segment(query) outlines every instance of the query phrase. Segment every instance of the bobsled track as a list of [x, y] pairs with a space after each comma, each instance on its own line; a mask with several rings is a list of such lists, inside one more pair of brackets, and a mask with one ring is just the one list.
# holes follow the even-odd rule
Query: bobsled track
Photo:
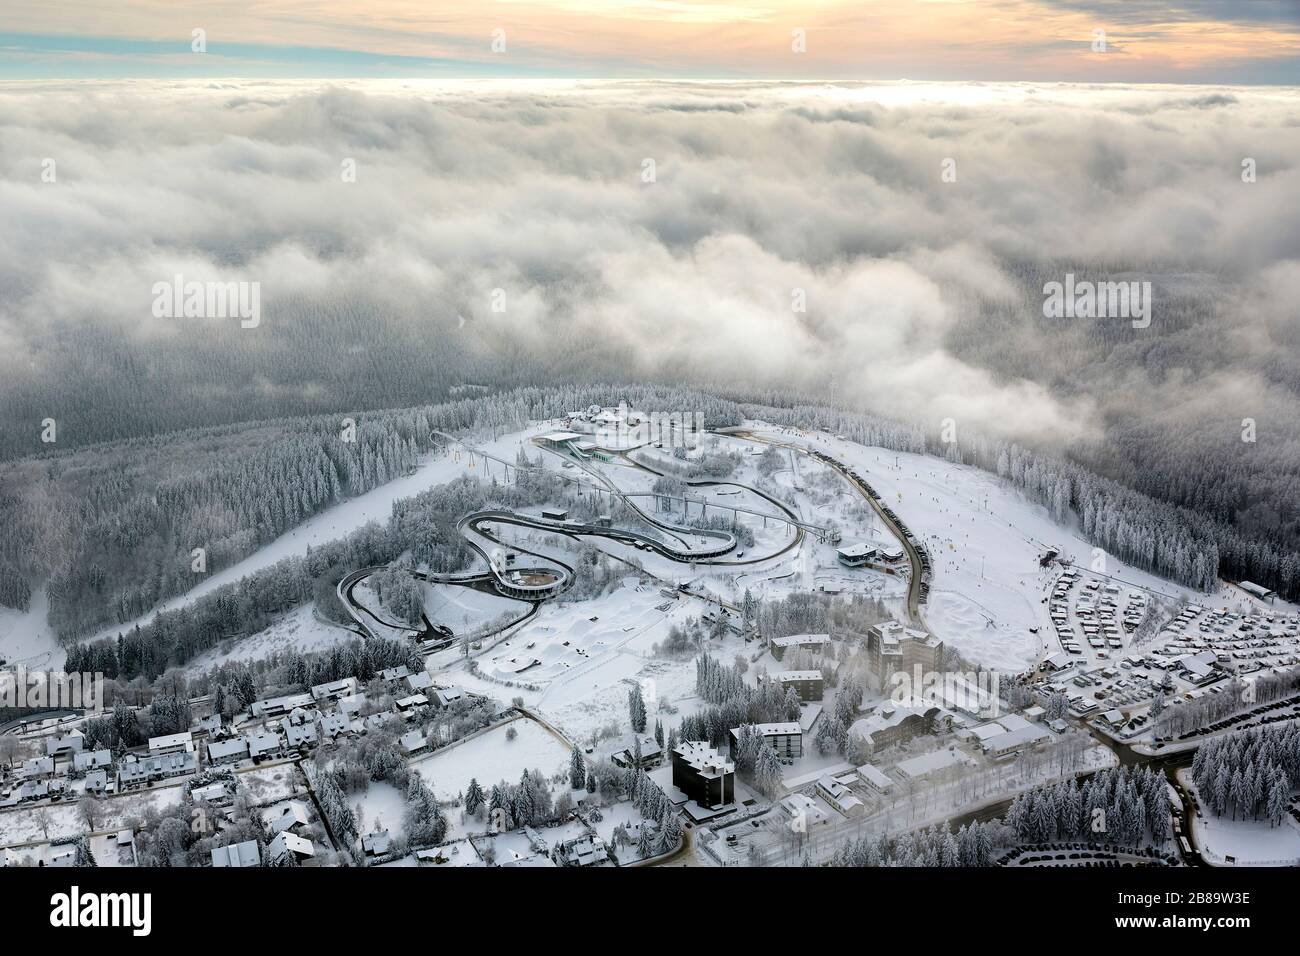
[[[737, 548], [737, 537], [724, 530], [690, 527], [663, 520], [638, 505], [633, 498], [663, 498], [655, 493], [626, 493], [584, 461], [560, 455], [576, 465], [595, 482], [591, 490], [621, 501], [639, 519], [663, 534], [661, 539], [631, 529], [545, 518], [502, 509], [489, 509], [470, 513], [457, 520], [457, 530], [468, 546], [482, 558], [488, 569], [448, 573], [413, 572], [417, 578], [435, 583], [479, 588], [533, 604], [527, 617], [534, 613], [538, 604], [564, 593], [574, 582], [575, 569], [561, 558], [504, 542], [493, 530], [493, 526], [513, 526], [566, 536], [576, 541], [586, 537], [603, 538], [688, 565], [748, 565], [768, 561], [800, 545], [806, 529], [822, 537], [826, 530], [807, 524], [785, 503], [761, 490], [735, 482], [704, 480], [684, 481], [692, 487], [727, 486], [749, 491], [774, 505], [782, 514], [772, 514], [698, 501], [702, 508], [710, 507], [780, 521], [794, 529], [793, 538], [774, 553], [740, 559], [724, 559]], [[341, 580], [336, 593], [356, 624], [369, 636], [391, 628], [415, 633], [419, 629], [389, 620], [356, 601], [352, 591], [364, 578], [383, 569], [378, 567], [355, 570]], [[423, 639], [453, 638], [450, 629], [423, 619]], [[626, 466], [661, 475], [659, 471], [619, 451], [611, 450]], [[485, 458], [492, 457], [448, 436], [441, 436]], [[553, 477], [574, 484], [573, 477], [548, 472]]]

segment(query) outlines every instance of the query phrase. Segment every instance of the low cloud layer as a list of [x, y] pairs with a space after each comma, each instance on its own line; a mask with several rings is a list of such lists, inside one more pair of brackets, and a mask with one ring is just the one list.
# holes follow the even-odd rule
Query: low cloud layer
[[[175, 356], [220, 345], [225, 402], [287, 388], [328, 407], [328, 359], [304, 355], [298, 367], [266, 367], [256, 359], [319, 321], [324, 339], [365, 351], [390, 340], [447, 340], [486, 362], [525, 355], [533, 364], [610, 380], [621, 370], [641, 376], [828, 391], [841, 400], [932, 425], [944, 418], [1039, 442], [1096, 439], [1118, 402], [1160, 404], [1189, 383], [1145, 375], [1140, 358], [1114, 389], [1065, 387], [1051, 365], [1063, 359], [1041, 314], [1041, 272], [1151, 275], [1180, 287], [1199, 281], [1221, 306], [1227, 362], [1215, 379], [1276, 399], [1276, 348], [1296, 359], [1292, 320], [1300, 259], [1300, 112], [1294, 90], [1004, 86], [716, 84], [434, 84], [379, 82], [326, 86], [277, 82], [69, 84], [0, 89], [0, 380], [24, 395], [24, 412], [54, 398], [69, 367], [59, 343], [74, 330], [96, 329], [110, 352], [78, 356], [87, 366], [136, 361], [164, 380]], [[152, 287], [178, 273], [190, 280], [259, 281], [263, 319], [255, 330], [152, 316]], [[1126, 340], [1119, 348], [1146, 348], [1172, 328], [1161, 315], [1146, 340]], [[1245, 158], [1255, 161], [1256, 182], [1242, 182]]]

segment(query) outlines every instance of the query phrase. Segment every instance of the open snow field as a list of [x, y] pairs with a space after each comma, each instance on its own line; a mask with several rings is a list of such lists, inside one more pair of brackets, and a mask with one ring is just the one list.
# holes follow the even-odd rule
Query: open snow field
[[[626, 733], [628, 714], [628, 694], [633, 686], [638, 686], [647, 700], [648, 729], [652, 731], [659, 707], [671, 707], [677, 712], [664, 714], [664, 725], [672, 725], [705, 706], [695, 689], [695, 657], [691, 654], [680, 660], [653, 657], [650, 652], [650, 638], [631, 642], [617, 656], [594, 665], [589, 671], [573, 675], [542, 694], [536, 708], [573, 739], [589, 744], [596, 732], [614, 722]], [[720, 660], [731, 661], [736, 654], [753, 647], [731, 636], [710, 644], [708, 651]]]
[[305, 778], [298, 765], [292, 760], [283, 760], [275, 763], [258, 765], [235, 771], [238, 785], [246, 790], [251, 800], [258, 805], [297, 795], [306, 790]]
[[[1216, 865], [1265, 866], [1300, 866], [1300, 827], [1288, 816], [1280, 826], [1273, 827], [1266, 821], [1234, 821], [1229, 817], [1203, 816], [1192, 819], [1195, 843], [1207, 861]], [[1228, 856], [1233, 857], [1233, 863], [1228, 862]]]
[[348, 805], [360, 809], [360, 831], [363, 835], [380, 830], [388, 830], [391, 837], [395, 838], [404, 835], [403, 816], [405, 805], [405, 795], [390, 783], [383, 781], [376, 782], [372, 781], [364, 793], [347, 794]]
[[241, 640], [226, 642], [201, 654], [186, 665], [187, 670], [195, 672], [231, 662], [249, 662], [292, 650], [307, 653], [325, 651], [334, 646], [359, 639], [354, 632], [319, 621], [313, 614], [313, 605], [307, 604], [294, 610], [262, 631]]
[[[521, 679], [532, 684], [569, 683], [572, 676], [592, 670], [594, 666], [638, 637], [654, 632], [660, 641], [668, 631], [666, 622], [681, 602], [664, 597], [656, 587], [639, 584], [637, 575], [628, 575], [614, 593], [594, 600], [574, 603], [554, 602], [545, 605], [534, 618], [511, 637], [477, 660], [482, 673], [502, 679]], [[669, 612], [659, 611], [658, 607], [671, 602]]]
[[22, 664], [30, 670], [43, 669], [56, 670], [61, 669], [66, 658], [66, 652], [59, 643], [52, 627], [47, 623], [48, 599], [45, 587], [41, 586], [33, 591], [28, 612], [22, 612], [15, 609], [0, 607], [0, 656], [9, 664]]
[[[596, 731], [613, 721], [626, 728], [628, 691], [646, 680], [654, 695], [649, 720], [653, 726], [655, 706], [662, 702], [680, 709], [673, 722], [696, 709], [694, 654], [676, 660], [654, 657], [653, 648], [664, 641], [673, 624], [700, 618], [712, 605], [691, 597], [665, 598], [655, 585], [640, 585], [638, 575], [627, 575], [619, 588], [602, 597], [579, 603], [545, 604], [535, 618], [478, 658], [481, 676], [471, 675], [453, 655], [445, 659], [448, 668], [443, 677], [470, 690], [501, 698], [518, 696], [575, 741], [589, 742]], [[755, 646], [731, 637], [710, 646], [710, 652], [728, 661], [737, 653]], [[503, 687], [504, 680], [532, 686]]]
[[[1214, 865], [1271, 866], [1300, 866], [1300, 826], [1288, 814], [1280, 826], [1273, 827], [1266, 821], [1234, 820], [1230, 817], [1217, 817], [1199, 812], [1192, 816], [1192, 841], [1206, 861]], [[1178, 779], [1186, 787], [1193, 789], [1190, 770], [1185, 768], [1177, 772]]]
[[513, 619], [526, 614], [529, 607], [528, 603], [469, 587], [427, 582], [420, 582], [424, 595], [424, 611], [431, 624], [448, 626], [456, 635], [470, 632], [505, 615]]
[[[521, 718], [483, 733], [464, 742], [409, 761], [411, 768], [418, 771], [440, 801], [452, 801], [465, 790], [471, 778], [476, 778], [486, 791], [502, 780], [517, 782], [525, 769], [539, 770], [548, 777], [567, 766], [570, 751], [544, 727], [530, 719]], [[513, 728], [518, 735], [514, 740], [507, 739], [508, 728]]]

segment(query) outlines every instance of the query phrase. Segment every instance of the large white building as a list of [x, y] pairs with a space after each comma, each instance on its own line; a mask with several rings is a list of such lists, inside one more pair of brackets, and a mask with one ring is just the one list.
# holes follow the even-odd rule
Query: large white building
[[791, 649], [811, 651], [825, 654], [831, 648], [831, 639], [829, 634], [799, 634], [773, 638], [768, 643], [773, 657], [777, 660], [782, 660], [786, 652]]
[[1034, 747], [1053, 738], [1053, 734], [1046, 728], [1015, 714], [1006, 714], [996, 720], [972, 729], [979, 741], [979, 745], [984, 753], [995, 758], [1006, 757]]
[[1250, 581], [1241, 581], [1237, 583], [1240, 588], [1258, 599], [1272, 603], [1276, 596], [1276, 592]]
[[899, 702], [887, 701], [869, 716], [854, 722], [849, 729], [849, 737], [868, 753], [874, 753], [886, 747], [901, 743], [920, 735], [941, 733], [952, 727], [955, 716], [943, 708], [920, 701]]
[[886, 794], [893, 790], [894, 781], [878, 768], [870, 764], [866, 764], [857, 768], [857, 773], [862, 782], [877, 793]]
[[193, 739], [190, 731], [183, 732], [150, 738], [148, 742], [149, 752], [153, 755], [193, 750]]

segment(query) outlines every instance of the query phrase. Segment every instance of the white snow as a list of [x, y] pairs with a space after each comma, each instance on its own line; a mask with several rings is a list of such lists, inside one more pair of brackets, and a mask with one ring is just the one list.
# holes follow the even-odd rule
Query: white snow
[[33, 591], [28, 612], [22, 612], [15, 609], [0, 607], [0, 655], [9, 664], [22, 664], [29, 670], [41, 669], [60, 670], [66, 658], [66, 652], [59, 643], [52, 627], [47, 623], [48, 599], [46, 588], [42, 586]]
[[424, 607], [426, 616], [431, 623], [446, 625], [457, 635], [470, 632], [505, 615], [515, 619], [527, 613], [529, 606], [526, 602], [516, 600], [470, 587], [426, 582], [421, 582], [424, 594]]
[[372, 781], [364, 793], [347, 794], [348, 805], [352, 807], [360, 806], [362, 814], [361, 826], [363, 835], [380, 830], [388, 830], [391, 837], [395, 838], [404, 835], [403, 818], [405, 803], [405, 795], [390, 783], [383, 781], [376, 782]]
[[[1192, 819], [1192, 843], [1207, 862], [1217, 866], [1300, 866], [1300, 827], [1288, 813], [1280, 826], [1272, 827], [1267, 821], [1235, 820], [1230, 816], [1218, 817], [1204, 810], [1198, 793], [1198, 809]], [[1189, 768], [1177, 770], [1178, 780], [1186, 787], [1195, 790]]]
[[262, 805], [299, 794], [305, 790], [305, 779], [297, 764], [290, 760], [283, 760], [277, 763], [265, 764], [236, 771], [239, 786], [246, 789], [254, 804]]
[[1229, 817], [1216, 817], [1212, 816], [1198, 816], [1193, 819], [1194, 842], [1206, 860], [1214, 865], [1264, 866], [1300, 866], [1300, 828], [1289, 816], [1279, 827], [1271, 827], [1267, 821], [1234, 821]]
[[402, 626], [392, 612], [383, 606], [378, 594], [370, 585], [371, 577], [367, 577], [360, 580], [351, 592], [356, 603], [370, 612], [369, 616], [362, 614], [367, 630], [376, 635], [391, 640], [401, 641], [414, 637], [419, 633], [417, 629]]
[[192, 660], [186, 667], [191, 671], [199, 671], [230, 662], [246, 662], [266, 658], [273, 653], [284, 653], [290, 650], [306, 653], [326, 650], [335, 645], [359, 639], [355, 633], [344, 628], [324, 623], [316, 618], [311, 603], [296, 609], [260, 632], [240, 640], [226, 642], [205, 652]]
[[[471, 778], [476, 778], [485, 791], [503, 779], [516, 784], [524, 770], [539, 770], [548, 777], [567, 765], [570, 751], [543, 726], [527, 718], [522, 718], [494, 728], [458, 744], [412, 760], [409, 766], [419, 772], [440, 801], [450, 801], [465, 790]], [[518, 733], [515, 740], [507, 739], [507, 728], [513, 728]]]

